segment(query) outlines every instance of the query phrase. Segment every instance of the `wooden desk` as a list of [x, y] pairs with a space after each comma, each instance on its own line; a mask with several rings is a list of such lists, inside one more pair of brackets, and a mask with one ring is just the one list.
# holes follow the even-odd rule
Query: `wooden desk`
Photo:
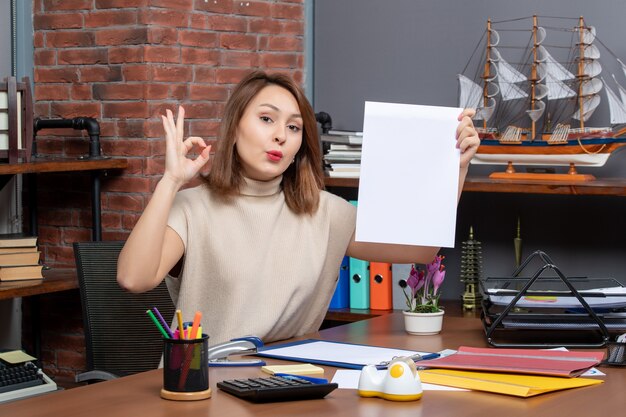
[[[263, 376], [259, 368], [210, 368], [210, 383], [213, 393], [212, 399], [195, 402], [175, 402], [161, 399], [159, 393], [162, 383], [162, 370], [156, 370], [132, 376], [0, 405], [0, 415], [25, 417], [46, 416], [59, 417], [88, 416], [92, 417], [127, 416], [274, 416], [402, 416], [472, 416], [543, 417], [566, 416], [570, 417], [599, 415], [610, 416], [622, 415], [624, 403], [623, 395], [626, 384], [626, 369], [602, 367], [605, 383], [595, 386], [550, 393], [527, 399], [480, 392], [460, 392], [426, 391], [421, 401], [404, 403], [360, 398], [354, 390], [338, 389], [322, 400], [261, 404], [248, 403], [216, 389], [216, 382], [226, 379]], [[401, 313], [394, 313], [325, 330], [308, 336], [334, 340], [410, 349], [436, 351], [446, 348], [456, 348], [460, 345], [486, 346], [485, 340], [479, 319], [474, 317], [453, 317], [451, 312], [445, 319], [443, 334], [432, 336], [410, 336], [404, 332]], [[337, 368], [325, 367], [325, 377], [331, 379]], [[287, 363], [268, 359], [268, 363]]]

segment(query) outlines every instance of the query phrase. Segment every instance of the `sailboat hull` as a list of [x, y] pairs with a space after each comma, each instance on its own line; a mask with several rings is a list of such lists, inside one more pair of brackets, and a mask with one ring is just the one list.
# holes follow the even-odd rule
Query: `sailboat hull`
[[525, 141], [515, 144], [504, 144], [496, 140], [483, 139], [472, 163], [477, 164], [506, 165], [510, 162], [521, 165], [544, 166], [548, 165], [567, 166], [573, 163], [578, 166], [600, 167], [604, 165], [613, 151], [626, 144], [626, 137], [613, 138], [569, 140], [565, 143], [559, 144], [550, 144], [545, 141]]

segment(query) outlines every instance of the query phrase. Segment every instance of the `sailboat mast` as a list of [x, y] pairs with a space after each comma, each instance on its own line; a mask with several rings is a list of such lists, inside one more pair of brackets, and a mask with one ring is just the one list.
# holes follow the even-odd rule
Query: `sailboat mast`
[[[483, 79], [483, 106], [487, 108], [489, 100], [488, 93], [488, 81], [487, 81], [490, 77], [490, 70], [491, 40], [491, 19], [489, 18], [487, 22], [487, 28], [486, 51], [486, 57], [484, 66]], [[483, 118], [483, 128], [486, 129], [487, 127], [487, 120]]]
[[[533, 52], [532, 50], [533, 57], [531, 69], [530, 79], [531, 83], [531, 96], [530, 107], [531, 111], [535, 109], [535, 87], [538, 79], [537, 76], [537, 16], [533, 14], [533, 29], [532, 33], [533, 39]], [[534, 140], [536, 135], [536, 122], [531, 118], [531, 140]]]
[[580, 117], [579, 116], [581, 132], [584, 128], [584, 121], [583, 102], [584, 60], [584, 21], [583, 16], [579, 16], [579, 49], [578, 68], [578, 72], [577, 76], [579, 84], [578, 87], [578, 97]]

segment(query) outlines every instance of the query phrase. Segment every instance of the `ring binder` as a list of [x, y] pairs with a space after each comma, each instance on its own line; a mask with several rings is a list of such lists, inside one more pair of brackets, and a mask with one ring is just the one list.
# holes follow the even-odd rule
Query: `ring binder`
[[[626, 287], [614, 279], [608, 278], [566, 277], [544, 251], [535, 251], [509, 277], [501, 278], [490, 277], [480, 281], [481, 290], [483, 294], [481, 318], [488, 343], [495, 347], [551, 347], [596, 348], [605, 346], [610, 338], [609, 332], [626, 328], [626, 314], [617, 312], [617, 308], [626, 306]], [[543, 263], [530, 278], [520, 276], [530, 263], [537, 258]], [[535, 341], [529, 340], [528, 335], [530, 330]], [[544, 276], [550, 272], [557, 276]]]

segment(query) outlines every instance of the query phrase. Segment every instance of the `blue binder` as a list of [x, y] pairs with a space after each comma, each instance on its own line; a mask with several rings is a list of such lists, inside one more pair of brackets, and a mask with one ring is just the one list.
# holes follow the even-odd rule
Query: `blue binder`
[[350, 308], [359, 309], [370, 309], [370, 296], [369, 263], [370, 262], [351, 257], [349, 260], [350, 280]]
[[332, 309], [336, 309], [349, 308], [350, 304], [350, 280], [349, 257], [345, 256], [344, 257], [340, 267], [337, 285], [329, 306]]

